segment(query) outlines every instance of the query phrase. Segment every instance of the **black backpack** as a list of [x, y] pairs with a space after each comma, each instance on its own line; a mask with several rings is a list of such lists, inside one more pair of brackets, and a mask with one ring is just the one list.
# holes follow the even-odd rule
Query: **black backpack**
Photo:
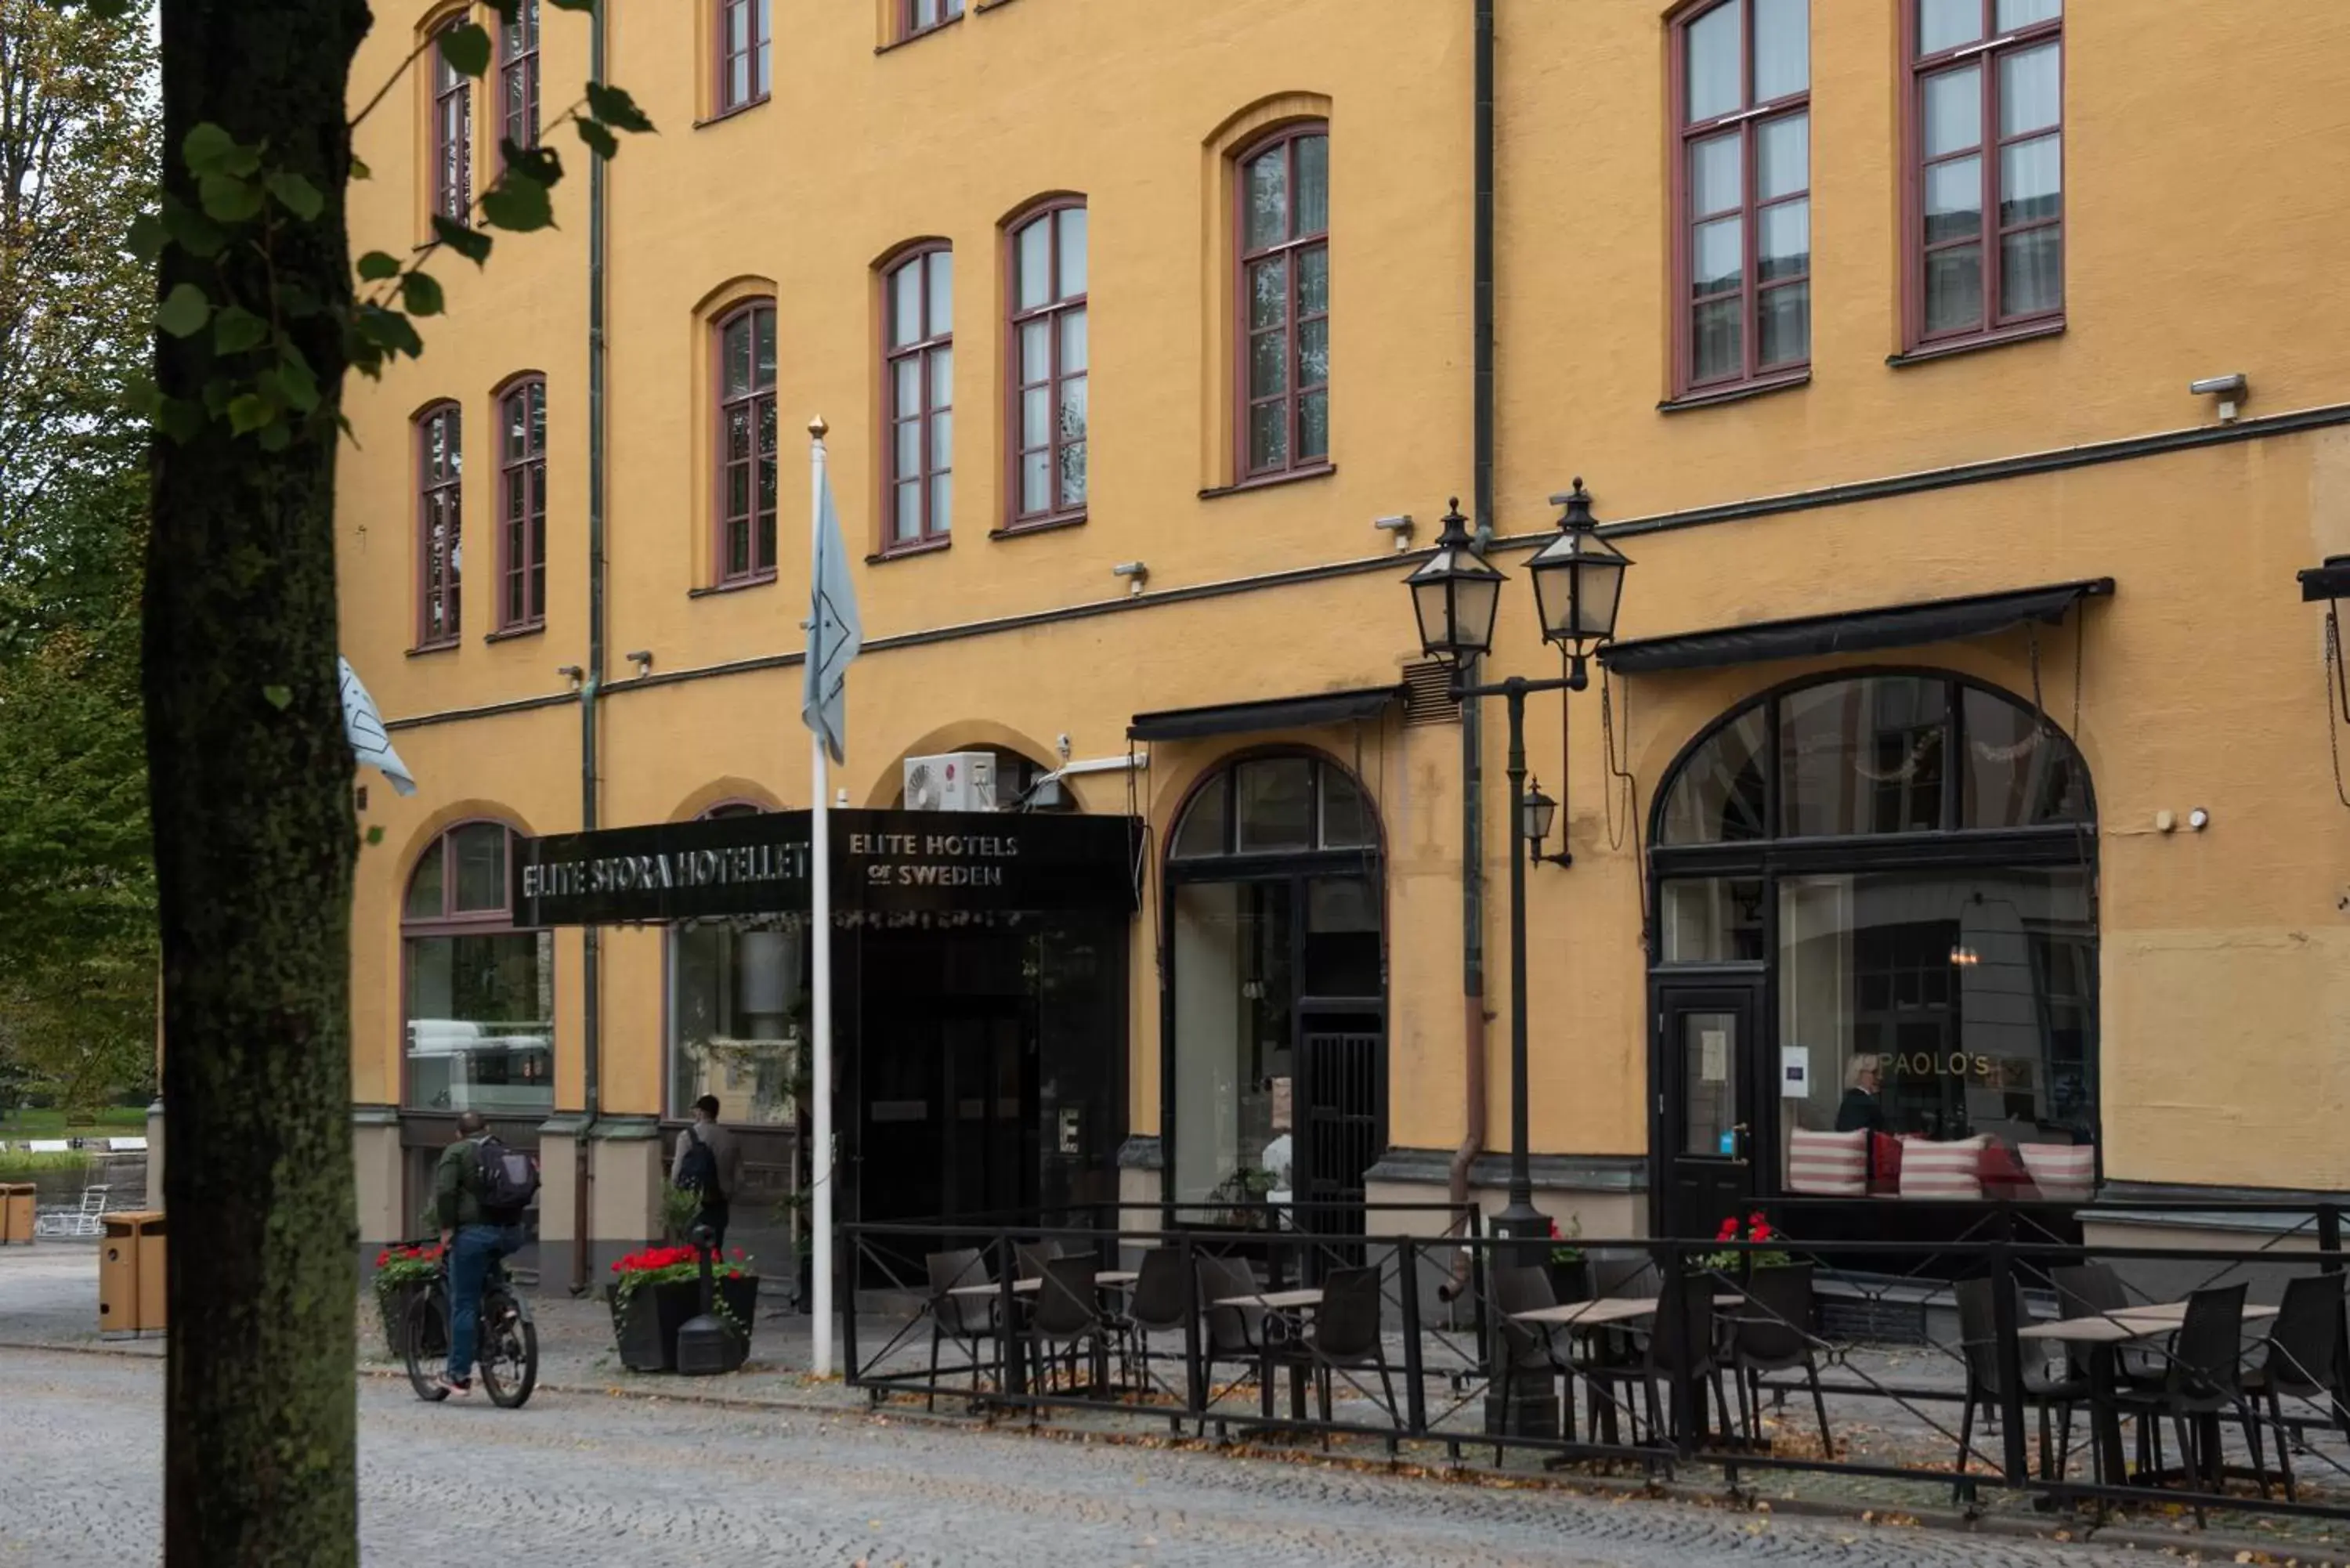
[[541, 1185], [536, 1161], [529, 1156], [508, 1149], [498, 1137], [490, 1135], [478, 1141], [475, 1156], [476, 1195], [486, 1222], [511, 1224], [519, 1220]]
[[689, 1142], [679, 1165], [674, 1185], [680, 1189], [699, 1194], [704, 1203], [721, 1202], [725, 1199], [719, 1181], [718, 1161], [714, 1152], [691, 1126], [685, 1130]]

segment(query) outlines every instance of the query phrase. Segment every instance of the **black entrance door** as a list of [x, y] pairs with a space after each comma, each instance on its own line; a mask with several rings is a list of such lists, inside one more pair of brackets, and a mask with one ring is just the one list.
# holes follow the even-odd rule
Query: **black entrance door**
[[1724, 1218], [1744, 1213], [1758, 1191], [1757, 1106], [1770, 1085], [1760, 1082], [1762, 1054], [1759, 1034], [1761, 987], [1758, 981], [1659, 984], [1656, 1006], [1659, 1103], [1656, 1129], [1662, 1169], [1662, 1221], [1674, 1237], [1713, 1236]]
[[1315, 1206], [1306, 1211], [1313, 1230], [1360, 1234], [1364, 1228], [1365, 1173], [1378, 1158], [1384, 1146], [1383, 1086], [1383, 1033], [1378, 1013], [1316, 1013], [1303, 1016], [1299, 1042], [1295, 1192], [1298, 1199]]

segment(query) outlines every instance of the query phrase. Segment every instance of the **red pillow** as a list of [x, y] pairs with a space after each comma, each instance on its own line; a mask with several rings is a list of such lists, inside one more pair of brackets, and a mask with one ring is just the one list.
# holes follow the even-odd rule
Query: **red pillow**
[[1898, 1189], [1901, 1163], [1901, 1148], [1899, 1141], [1891, 1135], [1881, 1132], [1873, 1132], [1870, 1139], [1872, 1150], [1872, 1179], [1874, 1184], [1890, 1189]]
[[1986, 1188], [1993, 1186], [2014, 1188], [2026, 1184], [2030, 1179], [2012, 1148], [1994, 1138], [1983, 1147], [1979, 1164], [1980, 1178]]

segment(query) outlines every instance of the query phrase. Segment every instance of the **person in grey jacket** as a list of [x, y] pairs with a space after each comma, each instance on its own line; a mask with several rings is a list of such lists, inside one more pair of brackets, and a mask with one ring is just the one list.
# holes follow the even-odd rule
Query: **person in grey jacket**
[[719, 1123], [720, 1102], [715, 1096], [704, 1095], [693, 1105], [693, 1121], [679, 1137], [671, 1165], [671, 1183], [675, 1186], [683, 1174], [688, 1153], [697, 1140], [710, 1148], [717, 1168], [718, 1189], [699, 1193], [701, 1202], [693, 1222], [696, 1227], [706, 1226], [712, 1231], [712, 1244], [723, 1249], [730, 1215], [731, 1199], [739, 1189], [742, 1160], [741, 1149], [731, 1132]]

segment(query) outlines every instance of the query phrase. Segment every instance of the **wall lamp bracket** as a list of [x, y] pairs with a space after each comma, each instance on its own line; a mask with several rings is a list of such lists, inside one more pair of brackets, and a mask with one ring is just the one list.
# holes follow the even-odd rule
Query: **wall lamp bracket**
[[1409, 551], [1415, 524], [1411, 515], [1407, 514], [1376, 518], [1371, 524], [1375, 529], [1391, 534], [1394, 538], [1394, 547], [1399, 552]]
[[1116, 565], [1111, 568], [1113, 576], [1130, 581], [1129, 594], [1139, 597], [1144, 593], [1149, 574], [1146, 562], [1138, 560]]
[[2197, 379], [2190, 382], [2190, 392], [2195, 395], [2218, 398], [2218, 418], [2222, 424], [2234, 423], [2240, 416], [2241, 405], [2249, 400], [2248, 380], [2243, 373], [2239, 372]]
[[640, 679], [651, 672], [654, 663], [654, 654], [649, 649], [627, 652], [624, 658], [636, 666], [636, 678]]
[[575, 692], [580, 690], [585, 677], [585, 671], [581, 666], [575, 664], [567, 664], [556, 668], [556, 673], [567, 682], [569, 690]]

